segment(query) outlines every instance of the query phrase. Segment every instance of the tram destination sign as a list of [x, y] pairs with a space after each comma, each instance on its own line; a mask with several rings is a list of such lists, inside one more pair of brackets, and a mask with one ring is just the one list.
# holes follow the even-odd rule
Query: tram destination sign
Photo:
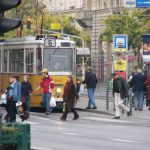
[[55, 47], [56, 45], [56, 39], [54, 38], [45, 38], [44, 42], [44, 46], [47, 47]]

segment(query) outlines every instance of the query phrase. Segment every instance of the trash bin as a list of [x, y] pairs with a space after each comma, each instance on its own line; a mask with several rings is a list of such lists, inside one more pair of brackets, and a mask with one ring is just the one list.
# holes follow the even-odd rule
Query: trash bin
[[14, 124], [14, 127], [18, 129], [17, 130], [19, 134], [19, 142], [18, 146], [19, 150], [30, 150], [30, 144], [31, 146], [30, 141], [30, 124], [25, 124], [23, 123], [19, 124], [21, 123], [18, 123]]

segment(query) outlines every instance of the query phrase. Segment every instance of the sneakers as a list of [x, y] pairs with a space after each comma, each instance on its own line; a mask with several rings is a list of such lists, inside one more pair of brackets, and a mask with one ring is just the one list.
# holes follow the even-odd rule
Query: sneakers
[[92, 109], [97, 109], [97, 107], [93, 107]]
[[116, 116], [112, 119], [120, 119], [120, 116]]
[[91, 107], [86, 107], [86, 109], [91, 109]]
[[46, 112], [46, 115], [50, 115], [50, 112]]

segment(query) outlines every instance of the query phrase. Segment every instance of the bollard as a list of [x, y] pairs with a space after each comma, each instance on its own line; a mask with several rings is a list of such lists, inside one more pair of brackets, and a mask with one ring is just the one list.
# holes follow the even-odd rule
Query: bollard
[[19, 133], [19, 145], [18, 146], [19, 150], [30, 150], [30, 146], [31, 148], [30, 143], [30, 124], [26, 124], [22, 123], [24, 124], [20, 124], [18, 123], [17, 125], [17, 123], [13, 126], [16, 127]]

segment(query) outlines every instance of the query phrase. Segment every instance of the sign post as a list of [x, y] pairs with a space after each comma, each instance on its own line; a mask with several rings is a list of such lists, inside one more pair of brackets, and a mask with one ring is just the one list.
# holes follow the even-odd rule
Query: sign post
[[128, 74], [128, 59], [127, 61], [128, 57], [127, 58], [128, 50], [128, 36], [124, 34], [117, 34], [113, 36], [113, 71], [117, 73], [118, 75], [123, 77], [126, 78], [127, 78]]

